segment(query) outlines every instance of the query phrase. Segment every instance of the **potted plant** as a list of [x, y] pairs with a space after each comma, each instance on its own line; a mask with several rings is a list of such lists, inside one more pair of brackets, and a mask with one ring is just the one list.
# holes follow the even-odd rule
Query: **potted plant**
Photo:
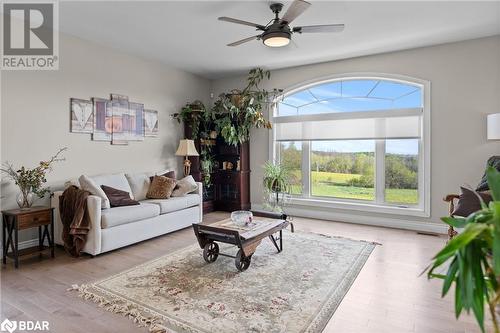
[[274, 211], [282, 211], [282, 206], [284, 202], [285, 196], [280, 202], [280, 195], [283, 195], [288, 192], [289, 187], [288, 185], [291, 180], [291, 174], [288, 168], [282, 164], [277, 163], [273, 163], [269, 161], [264, 164], [264, 174], [263, 181], [264, 189], [265, 201], [270, 202], [270, 208]]
[[[457, 319], [465, 309], [466, 313], [472, 310], [480, 328], [484, 333], [484, 306], [488, 307], [495, 333], [500, 333], [496, 310], [500, 302], [500, 172], [490, 166], [487, 171], [487, 180], [493, 199], [488, 205], [484, 204], [482, 198], [478, 196], [482, 209], [465, 218], [443, 217], [442, 221], [455, 228], [464, 228], [461, 233], [448, 242], [446, 246], [434, 256], [433, 261], [426, 270], [429, 278], [436, 278], [443, 279], [442, 296], [444, 297], [454, 285], [455, 293], [455, 312]], [[442, 274], [437, 269], [447, 267], [446, 273]]]
[[278, 90], [268, 91], [259, 87], [259, 83], [264, 79], [270, 79], [270, 72], [259, 68], [250, 69], [247, 79], [247, 86], [242, 90], [232, 90], [228, 93], [222, 93], [214, 104], [212, 116], [215, 122], [217, 132], [220, 134], [227, 144], [234, 145], [245, 142], [249, 140], [250, 129], [255, 128], [271, 128], [271, 123], [264, 118], [263, 109], [268, 102], [271, 94], [278, 92]]
[[46, 194], [50, 192], [50, 188], [44, 188], [43, 184], [47, 182], [46, 178], [46, 174], [52, 170], [52, 164], [64, 160], [64, 158], [59, 157], [67, 148], [66, 147], [59, 149], [59, 151], [47, 161], [40, 161], [38, 166], [32, 169], [29, 169], [24, 166], [16, 170], [12, 164], [7, 161], [1, 166], [0, 171], [10, 179], [14, 181], [19, 188], [20, 192], [17, 196], [16, 199], [18, 206], [22, 209], [27, 209], [31, 207], [35, 199], [35, 195], [40, 198], [43, 198]]

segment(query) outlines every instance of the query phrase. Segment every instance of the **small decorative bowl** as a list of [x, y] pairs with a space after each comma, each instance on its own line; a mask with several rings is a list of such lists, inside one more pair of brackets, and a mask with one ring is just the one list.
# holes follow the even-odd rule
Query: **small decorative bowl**
[[237, 226], [244, 226], [251, 222], [253, 218], [253, 216], [252, 212], [248, 211], [235, 211], [231, 213], [231, 219], [233, 223]]

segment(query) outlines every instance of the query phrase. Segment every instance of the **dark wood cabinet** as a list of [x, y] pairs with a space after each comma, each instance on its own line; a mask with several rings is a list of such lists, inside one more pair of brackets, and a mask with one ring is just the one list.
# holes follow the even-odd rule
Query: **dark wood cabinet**
[[[219, 163], [219, 171], [218, 169], [214, 180], [215, 190], [215, 201], [214, 206], [216, 210], [226, 211], [247, 210], [251, 210], [250, 197], [250, 176], [249, 153], [249, 143], [246, 142], [237, 146], [226, 145], [225, 143], [218, 141], [216, 149], [216, 158]], [[233, 168], [229, 170], [223, 170], [224, 161], [232, 164]]]
[[[211, 149], [218, 164], [211, 175], [212, 185], [209, 187], [204, 186], [203, 190], [204, 194], [203, 212], [206, 213], [216, 210], [226, 211], [247, 210], [251, 210], [250, 197], [250, 180], [249, 143], [247, 142], [235, 146], [226, 144], [222, 138], [216, 138], [215, 145]], [[191, 164], [191, 174], [196, 181], [202, 181], [203, 175], [200, 169], [200, 157], [189, 157]], [[192, 130], [190, 126], [185, 123], [184, 128], [185, 138], [192, 138]], [[200, 153], [203, 145], [202, 140], [195, 139], [195, 146]], [[230, 162], [233, 168], [224, 170], [224, 162]]]

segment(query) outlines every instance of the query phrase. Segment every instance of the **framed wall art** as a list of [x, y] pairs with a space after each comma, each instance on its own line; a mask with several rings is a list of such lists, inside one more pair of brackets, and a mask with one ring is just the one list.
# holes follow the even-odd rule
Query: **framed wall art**
[[70, 98], [70, 114], [71, 118], [70, 131], [76, 133], [92, 133], [92, 141], [102, 141], [109, 142], [114, 145], [126, 145], [132, 141], [144, 141], [144, 137], [154, 137], [158, 136], [159, 125], [158, 122], [158, 111], [152, 110], [145, 110], [144, 104], [135, 102], [130, 102], [128, 96], [114, 93], [110, 95], [110, 99], [98, 98], [94, 97], [90, 100], [86, 100], [77, 98]]

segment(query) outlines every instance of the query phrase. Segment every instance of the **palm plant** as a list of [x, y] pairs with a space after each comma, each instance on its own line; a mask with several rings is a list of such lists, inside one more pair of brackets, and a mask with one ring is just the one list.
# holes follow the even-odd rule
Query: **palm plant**
[[[497, 317], [496, 309], [500, 301], [500, 172], [490, 166], [486, 173], [493, 200], [487, 206], [478, 195], [482, 209], [464, 218], [456, 217], [446, 217], [441, 219], [446, 223], [456, 228], [464, 228], [463, 232], [454, 238], [440, 251], [435, 255], [431, 264], [426, 270], [429, 278], [439, 278], [444, 280], [442, 288], [442, 298], [448, 293], [453, 285], [455, 286], [455, 314], [458, 319], [464, 309], [468, 314], [471, 309], [480, 328], [484, 332], [485, 305], [487, 303], [495, 333], [500, 333]], [[437, 268], [448, 265], [446, 274], [436, 273]]]

